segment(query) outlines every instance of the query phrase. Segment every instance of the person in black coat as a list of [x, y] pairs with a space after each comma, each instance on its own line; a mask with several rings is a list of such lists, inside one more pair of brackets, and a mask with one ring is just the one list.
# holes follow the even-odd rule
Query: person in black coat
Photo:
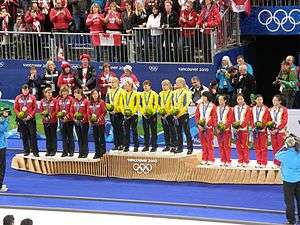
[[239, 72], [238, 73], [233, 80], [233, 85], [235, 90], [235, 94], [243, 94], [245, 101], [248, 105], [251, 105], [252, 104], [251, 99], [251, 94], [255, 94], [256, 90], [256, 85], [255, 78], [249, 74], [247, 72], [247, 66], [245, 65], [241, 65], [238, 69]]
[[[167, 0], [164, 4], [164, 10], [161, 16], [161, 27], [164, 28], [164, 35], [165, 45], [163, 55], [164, 61], [170, 62], [174, 62], [178, 61], [177, 56], [177, 45], [178, 47], [177, 42], [179, 38], [179, 34], [178, 30], [171, 29], [174, 28], [179, 27], [179, 17], [176, 11], [173, 10], [173, 5], [172, 1]], [[171, 44], [173, 44], [173, 50], [172, 52]]]
[[48, 62], [47, 60], [45, 72], [43, 77], [42, 78], [42, 82], [41, 87], [43, 90], [48, 87], [51, 88], [53, 96], [55, 97], [58, 96], [59, 92], [59, 90], [57, 86], [58, 79], [59, 73], [57, 70], [55, 65], [53, 61], [49, 60]]
[[83, 54], [80, 56], [80, 60], [82, 64], [80, 68], [79, 67], [76, 73], [76, 84], [78, 88], [82, 88], [85, 95], [89, 95], [92, 89], [94, 89], [96, 86], [96, 71], [94, 67], [90, 65], [90, 56], [87, 54]]
[[29, 87], [31, 91], [31, 94], [35, 96], [37, 99], [37, 100], [41, 99], [42, 92], [41, 89], [42, 79], [38, 76], [36, 67], [35, 66], [31, 66], [30, 69], [30, 74], [28, 75], [28, 79], [26, 83]]

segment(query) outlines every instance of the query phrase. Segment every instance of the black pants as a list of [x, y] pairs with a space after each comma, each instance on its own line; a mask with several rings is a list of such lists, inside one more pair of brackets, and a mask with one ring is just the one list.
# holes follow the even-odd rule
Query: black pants
[[56, 134], [57, 128], [57, 123], [44, 123], [44, 128], [46, 139], [46, 143], [47, 153], [53, 153], [55, 154], [57, 150], [57, 132]]
[[151, 145], [153, 148], [157, 148], [157, 115], [154, 115], [149, 118], [142, 117], [143, 122], [144, 138], [144, 145], [145, 147], [149, 147], [150, 133], [151, 131]]
[[125, 118], [124, 121], [124, 146], [125, 148], [129, 148], [130, 140], [130, 130], [132, 130], [133, 137], [134, 147], [139, 147], [138, 136], [137, 125], [138, 121], [138, 117], [139, 116], [135, 115], [129, 118]]
[[189, 120], [189, 114], [185, 114], [178, 118], [178, 121], [176, 125], [177, 134], [178, 142], [178, 149], [183, 149], [183, 135], [182, 131], [184, 131], [186, 138], [187, 143], [187, 147], [189, 150], [193, 150], [193, 145], [192, 138], [190, 133]]
[[115, 148], [116, 147], [122, 146], [123, 141], [122, 140], [124, 134], [123, 131], [124, 131], [123, 127], [123, 123], [124, 117], [122, 113], [117, 113], [113, 114], [110, 114], [110, 118], [113, 129], [113, 136], [114, 140], [113, 140]]
[[177, 147], [177, 143], [176, 130], [174, 125], [173, 116], [169, 115], [171, 116], [167, 116], [165, 119], [161, 119], [162, 124], [164, 132], [165, 146], [168, 147]]
[[295, 215], [295, 197], [296, 199], [298, 211], [298, 219], [300, 222], [300, 181], [293, 183], [285, 182], [284, 180], [283, 185], [284, 195], [284, 199], [286, 206], [286, 215], [287, 219], [290, 223], [294, 223], [296, 222]]
[[2, 148], [1, 150], [0, 148], [0, 188], [1, 190], [2, 186], [5, 174], [6, 166], [6, 148]]
[[69, 121], [61, 124], [61, 130], [63, 142], [63, 154], [69, 154], [67, 153], [73, 154], [74, 152], [75, 144], [74, 146], [73, 128], [73, 121]]
[[23, 145], [25, 154], [30, 153], [30, 148], [33, 153], [37, 153], [39, 152], [37, 144], [36, 127], [36, 122], [35, 118], [25, 121], [17, 119], [18, 129], [22, 137]]
[[88, 146], [88, 136], [89, 124], [87, 123], [75, 123], [75, 128], [78, 139], [79, 151], [79, 155], [87, 155], [89, 153]]
[[95, 124], [97, 125], [92, 125], [94, 141], [95, 143], [95, 154], [99, 155], [101, 154], [105, 154], [106, 152], [105, 135], [105, 125], [101, 125]]

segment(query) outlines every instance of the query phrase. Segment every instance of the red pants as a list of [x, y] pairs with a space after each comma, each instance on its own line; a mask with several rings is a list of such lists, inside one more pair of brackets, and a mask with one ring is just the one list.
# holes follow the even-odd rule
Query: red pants
[[202, 148], [202, 160], [206, 161], [210, 161], [214, 162], [215, 158], [214, 157], [214, 155], [213, 139], [214, 139], [213, 129], [209, 128], [208, 130], [207, 128], [205, 132], [199, 129], [199, 137]]
[[231, 161], [231, 131], [225, 131], [224, 133], [220, 134], [217, 135], [217, 138], [220, 152], [221, 162], [228, 163], [232, 162]]
[[[275, 155], [284, 145], [285, 134], [283, 133], [276, 133], [275, 135], [271, 134], [271, 140], [272, 146], [273, 156], [275, 156]], [[280, 166], [280, 161], [276, 160], [275, 157], [274, 157], [273, 161], [276, 165]]]
[[248, 135], [248, 131], [238, 131], [237, 135], [236, 146], [237, 151], [238, 155], [238, 162], [241, 163], [249, 163], [249, 148], [248, 144], [249, 142]]
[[268, 135], [267, 137], [267, 132], [258, 132], [255, 138], [255, 134], [254, 137], [254, 145], [256, 156], [257, 163], [260, 165], [266, 165], [268, 160], [267, 153], [268, 155], [267, 145]]

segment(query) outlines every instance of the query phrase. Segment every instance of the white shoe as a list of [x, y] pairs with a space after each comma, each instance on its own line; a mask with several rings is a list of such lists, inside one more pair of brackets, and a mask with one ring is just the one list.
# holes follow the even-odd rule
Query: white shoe
[[238, 163], [237, 166], [238, 167], [242, 167], [244, 165], [242, 163]]
[[207, 161], [201, 161], [200, 164], [202, 165], [206, 165], [207, 163]]
[[243, 167], [245, 168], [248, 167], [248, 163], [243, 163]]
[[227, 167], [230, 167], [231, 165], [231, 163], [227, 163], [229, 162], [225, 163], [226, 168]]
[[0, 188], [0, 192], [7, 192], [8, 190], [7, 186], [4, 184], [3, 183], [1, 190]]
[[260, 167], [261, 168], [266, 168], [266, 165], [261, 164]]
[[279, 169], [281, 167], [275, 164], [272, 166], [272, 169]]
[[207, 165], [214, 165], [214, 162], [210, 161], [209, 162], [208, 160]]
[[261, 165], [257, 163], [255, 166], [255, 168], [260, 168]]
[[223, 161], [220, 165], [221, 167], [225, 167], [226, 165], [225, 161], [224, 163]]

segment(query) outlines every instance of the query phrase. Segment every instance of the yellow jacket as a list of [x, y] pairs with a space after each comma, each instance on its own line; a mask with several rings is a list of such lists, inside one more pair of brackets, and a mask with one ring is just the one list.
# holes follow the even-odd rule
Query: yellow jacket
[[180, 88], [182, 89], [178, 89], [173, 92], [172, 101], [172, 108], [178, 108], [179, 110], [179, 114], [176, 116], [178, 117], [182, 117], [180, 116], [184, 115], [188, 113], [188, 107], [190, 104], [192, 99], [191, 94], [191, 93], [188, 89], [184, 88]]
[[150, 92], [145, 92], [145, 91], [140, 93], [140, 111], [143, 116], [145, 116], [146, 110], [149, 109], [154, 113], [156, 113], [158, 108], [158, 95], [155, 91], [151, 90]]
[[122, 113], [124, 114], [125, 109], [130, 109], [133, 115], [137, 114], [139, 109], [140, 96], [138, 92], [136, 91], [134, 91], [128, 92], [124, 90], [122, 94], [121, 101], [121, 105]]
[[118, 113], [122, 112], [122, 107], [121, 109], [122, 103], [121, 104], [122, 98], [122, 97], [124, 90], [120, 87], [116, 89], [109, 89], [106, 96], [106, 102], [113, 105], [114, 107], [114, 112]]
[[166, 116], [167, 116], [171, 114], [172, 106], [172, 101], [173, 91], [169, 90], [170, 91], [161, 91], [159, 94], [159, 109], [160, 109], [164, 108], [166, 111]]

